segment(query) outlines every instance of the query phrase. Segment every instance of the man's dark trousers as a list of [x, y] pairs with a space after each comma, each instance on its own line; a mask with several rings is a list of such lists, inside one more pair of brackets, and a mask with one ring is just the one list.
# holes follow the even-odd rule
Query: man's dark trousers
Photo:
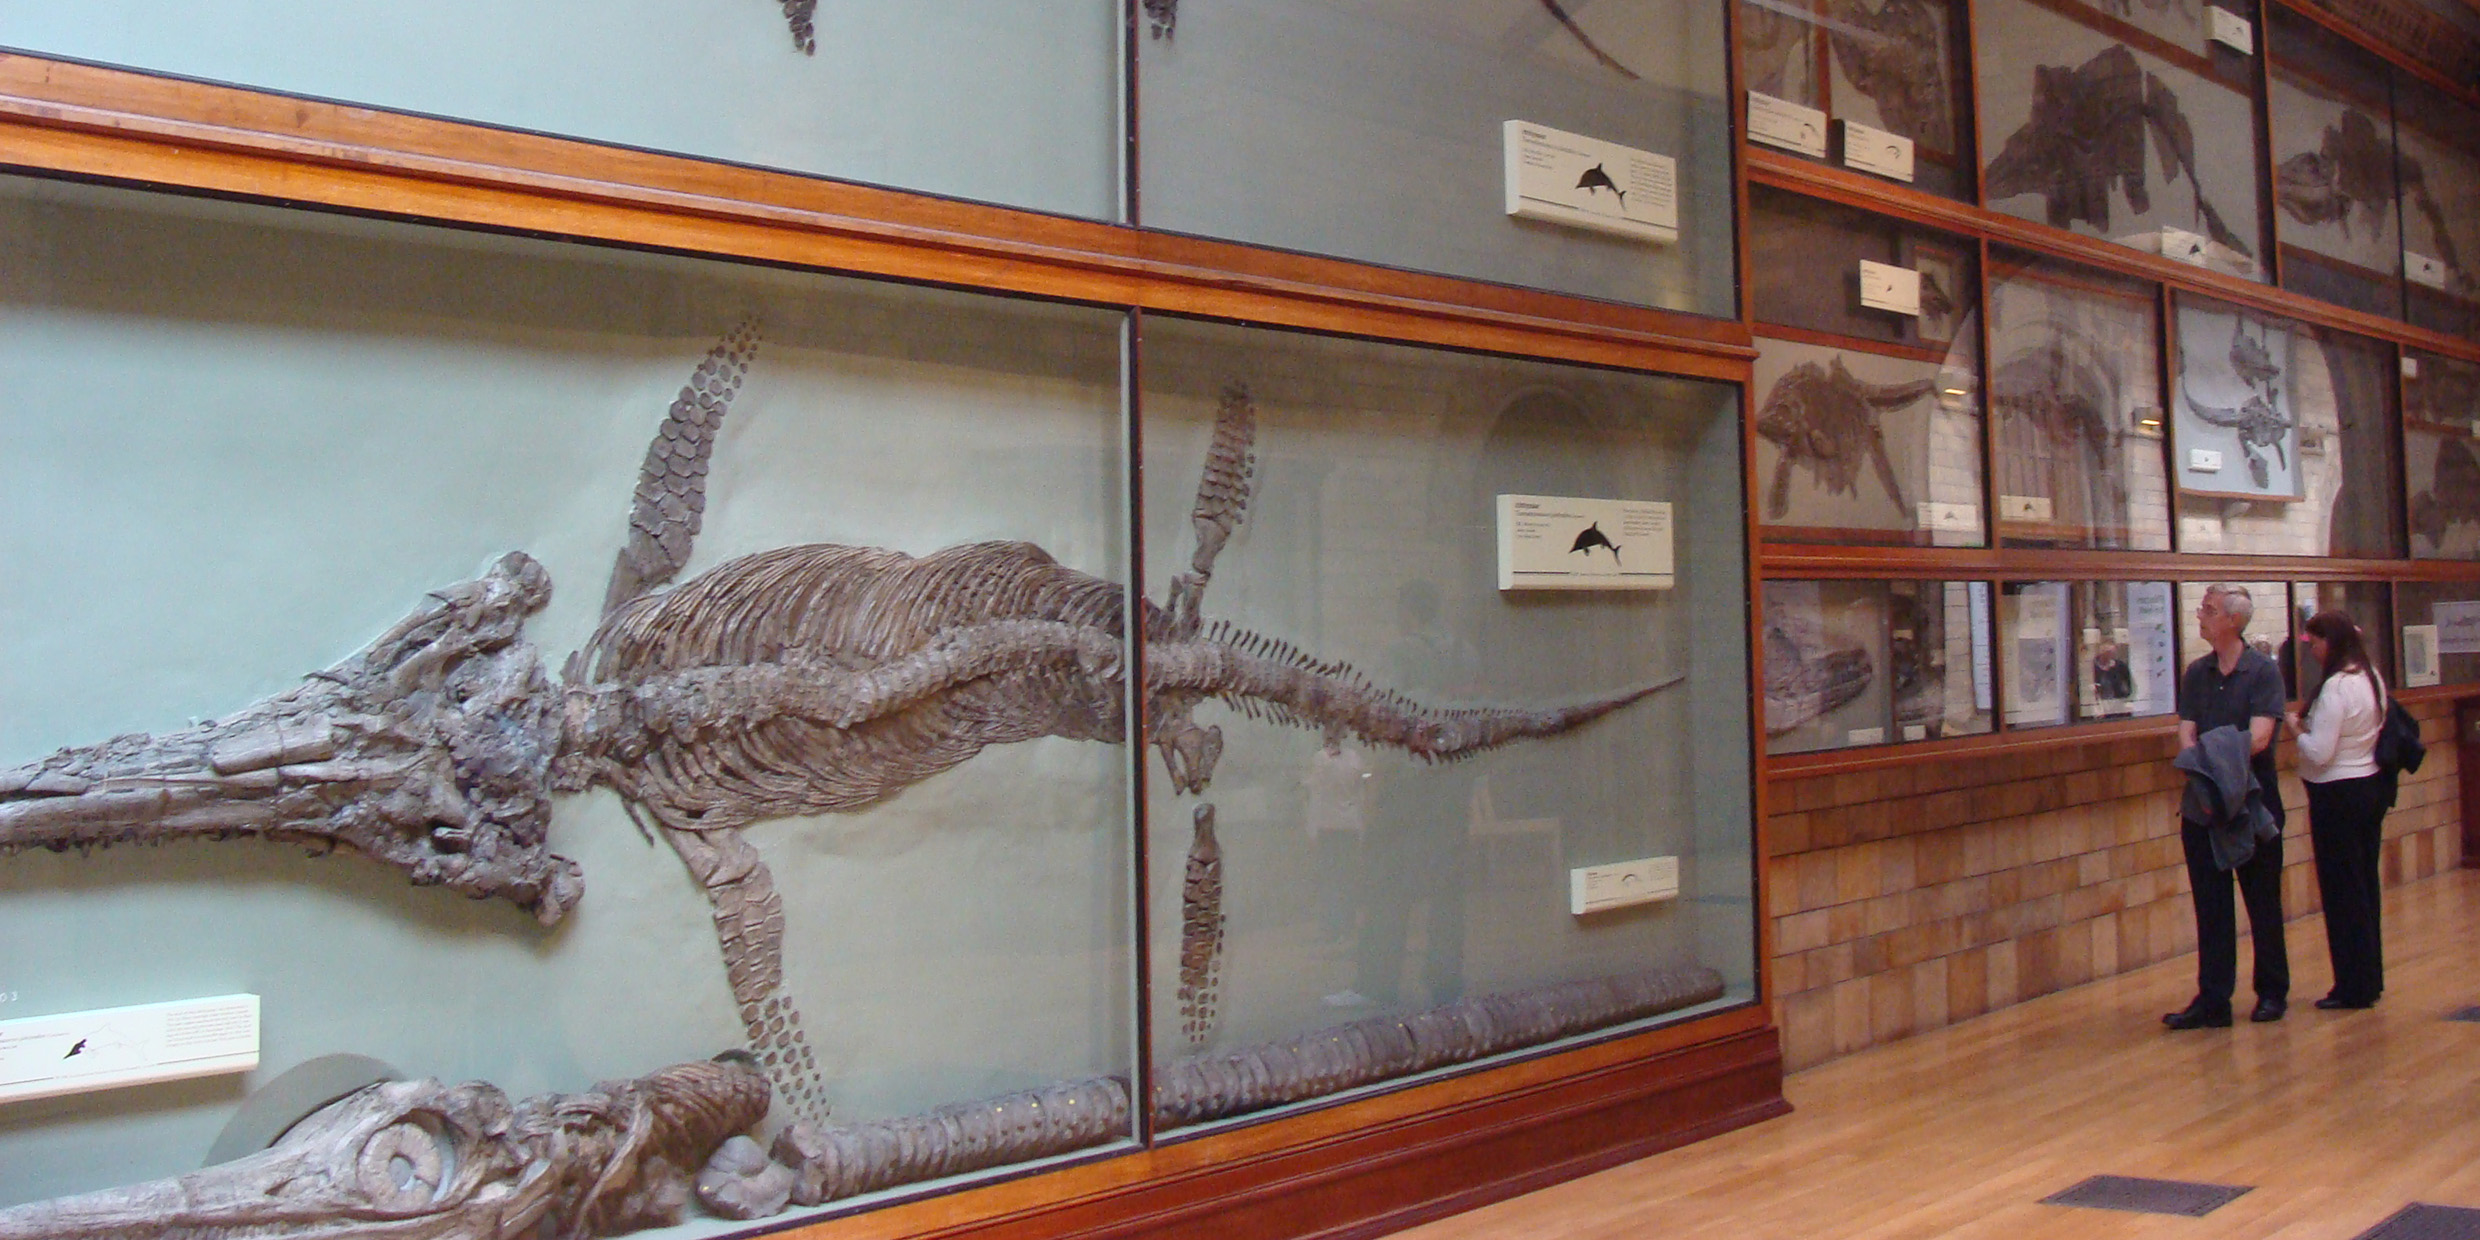
[[[2182, 822], [2182, 839], [2197, 923], [2199, 1002], [2217, 1012], [2229, 1013], [2236, 980], [2236, 914], [2232, 872], [2215, 868], [2208, 830], [2197, 822]], [[2286, 1004], [2290, 981], [2282, 913], [2283, 840], [2277, 838], [2259, 841], [2251, 859], [2235, 871], [2236, 885], [2248, 906], [2254, 952], [2253, 983], [2257, 998]]]

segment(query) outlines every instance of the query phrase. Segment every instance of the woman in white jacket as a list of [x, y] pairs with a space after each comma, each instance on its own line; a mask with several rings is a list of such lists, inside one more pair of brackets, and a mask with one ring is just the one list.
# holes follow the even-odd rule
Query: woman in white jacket
[[2345, 613], [2329, 610], [2314, 615], [2303, 627], [2302, 642], [2323, 669], [2323, 682], [2304, 720], [2293, 712], [2288, 720], [2297, 736], [2298, 771], [2306, 786], [2313, 849], [2334, 979], [2333, 991], [2314, 1005], [2322, 1009], [2360, 1009], [2373, 1006], [2383, 990], [2380, 858], [2383, 816], [2394, 800], [2394, 777], [2380, 770], [2373, 751], [2388, 700], [2385, 687], [2367, 658], [2360, 630]]

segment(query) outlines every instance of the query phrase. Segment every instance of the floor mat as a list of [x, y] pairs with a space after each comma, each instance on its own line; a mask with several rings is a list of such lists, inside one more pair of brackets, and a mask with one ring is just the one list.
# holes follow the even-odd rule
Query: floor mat
[[2250, 1191], [2250, 1186], [2234, 1186], [2109, 1175], [2099, 1175], [2041, 1200], [2045, 1204], [2200, 1217]]
[[2414, 1203], [2359, 1235], [2355, 1240], [2480, 1240], [2480, 1209]]

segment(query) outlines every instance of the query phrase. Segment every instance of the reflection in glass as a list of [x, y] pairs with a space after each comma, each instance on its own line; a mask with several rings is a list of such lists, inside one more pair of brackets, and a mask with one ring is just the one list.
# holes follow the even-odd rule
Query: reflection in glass
[[2184, 54], [2175, 63], [2027, 0], [1988, 0], [1978, 6], [1981, 126], [1986, 206], [2251, 279], [2262, 279], [2258, 154], [2254, 142], [2228, 138], [2253, 132], [2254, 111], [2246, 72], [2224, 81], [2205, 57]]
[[2163, 459], [2154, 286], [2001, 251], [1993, 260], [1989, 299], [1991, 351], [1990, 405], [1997, 419], [1994, 438], [1999, 533], [2005, 545], [2079, 546], [2169, 550], [2168, 488]]
[[[2340, 611], [2350, 617], [2360, 630], [2369, 657], [2388, 686], [2395, 685], [2394, 637], [2390, 584], [2385, 582], [2294, 582], [2291, 587], [2294, 633], [2303, 630], [2306, 621], [2324, 610]], [[2293, 699], [2304, 702], [2312, 701], [2323, 678], [2323, 670], [2304, 642], [2296, 645], [2296, 668], [2286, 661], [2283, 666], [2286, 688]]]
[[[1391, 0], [1345, 5], [1312, 0], [1183, 5], [1174, 34], [1138, 41], [1141, 222], [1150, 227], [1714, 316], [1737, 314], [1723, 8], [1691, 0], [1632, 0], [1581, 7], [1484, 0]], [[1661, 245], [1507, 214], [1503, 126], [1514, 119], [1674, 159], [1679, 240]]]
[[[2292, 665], [2292, 635], [2287, 582], [2238, 582], [2248, 593], [2254, 610], [2241, 635], [2246, 644], [2285, 667]], [[2181, 667], [2211, 652], [2199, 629], [2196, 613], [2210, 582], [2184, 582], [2179, 585], [2180, 643]]]
[[2398, 157], [2403, 199], [2402, 229], [2409, 318], [2415, 325], [2480, 340], [2480, 111], [2406, 72], [2395, 70]]
[[[1967, 239], [1904, 221], [1762, 185], [1750, 186], [1753, 313], [1758, 322], [1923, 348], [1935, 353], [1971, 346], [1978, 300], [1977, 246]], [[1909, 315], [1864, 305], [1860, 297], [1859, 264], [1863, 260], [1915, 270], [1921, 275], [1921, 314]]]
[[2076, 715], [2083, 719], [2164, 715], [2175, 711], [2175, 689], [2179, 670], [2174, 643], [2173, 593], [2169, 582], [2073, 582], [2069, 593], [2075, 626]]
[[2480, 559], [2480, 364], [2406, 348], [2402, 383], [2405, 471], [2408, 495], [2407, 520], [2411, 554], [2417, 558]]
[[1989, 641], [1991, 606], [1989, 586], [1986, 582], [1888, 581], [1888, 651], [1895, 730], [1891, 740], [1915, 741], [1988, 732], [1994, 726]]
[[1935, 0], [1741, 0], [1737, 24], [1746, 85], [1752, 91], [1823, 111], [1830, 119], [1849, 120], [1914, 140], [1914, 187], [1950, 196], [1968, 196], [1971, 178], [1960, 141], [1969, 128], [1959, 123], [1968, 106], [1961, 93], [1961, 7]]
[[[1483, 1005], [1532, 1002], [1552, 986], [1705, 977], [1664, 1004], [1615, 1006], [1561, 1036], [1753, 993], [1744, 497], [1738, 413], [1730, 386], [1147, 316], [1142, 323], [1144, 463], [1145, 493], [1147, 577], [1199, 602], [1200, 633], [1281, 665], [1266, 672], [1374, 684], [1435, 708], [1547, 710], [1670, 684], [1587, 723], [1535, 732], [1453, 763], [1424, 763], [1375, 721], [1410, 705], [1362, 688], [1270, 709], [1243, 696], [1167, 701], [1148, 727], [1209, 757], [1211, 784], [1193, 789], [1153, 764], [1149, 797], [1158, 1118], [1175, 1127], [1266, 1109], [1506, 1050], [1514, 1044], [1467, 1044], [1446, 1060], [1353, 1049], [1352, 1072], [1306, 1076], [1267, 1068], [1299, 1048], [1386, 1047], [1408, 1019], [1468, 1026]], [[1667, 589], [1500, 589], [1499, 496], [1668, 503], [1668, 534], [1643, 524], [1557, 525], [1549, 566], [1673, 565]], [[1197, 477], [1243, 409], [1254, 424], [1255, 482], [1206, 582], [1200, 564]], [[1648, 857], [1679, 858], [1680, 898], [1581, 918], [1568, 910], [1569, 868]], [[1360, 786], [1357, 840], [1338, 843], [1337, 784]], [[1367, 713], [1332, 727], [1334, 702], [1365, 701]], [[1151, 622], [1178, 631], [1181, 603]]]
[[[488, 680], [449, 642], [396, 665], [388, 716], [339, 711], [278, 749], [330, 750], [340, 731], [430, 749], [429, 698], [483, 720], [436, 761], [445, 813], [545, 805], [549, 841], [582, 872], [583, 901], [553, 933], [508, 900], [465, 900], [345, 849], [323, 857], [247, 839], [0, 857], [0, 931], [12, 987], [56, 1012], [247, 989], [267, 1005], [260, 1075], [123, 1105], [18, 1111], [0, 1130], [0, 1204], [186, 1171], [250, 1089], [313, 1059], [360, 1054], [417, 1077], [488, 1081], [516, 1096], [571, 1092], [754, 1044], [787, 1114], [861, 1124], [1073, 1081], [1125, 1095], [1132, 1063], [1130, 757], [1119, 735], [1118, 604], [1129, 576], [1117, 312], [76, 185], [0, 181], [6, 317], [0, 356], [13, 396], [0, 553], [12, 583], [0, 636], [0, 768], [123, 734], [173, 732], [303, 685], [409, 615], [505, 598], [467, 583], [490, 564], [528, 564], [547, 594], [471, 639], [508, 673]], [[803, 666], [802, 685], [860, 711], [838, 674], [904, 667], [915, 646], [960, 637], [957, 612], [1065, 596], [1102, 608], [1057, 615], [1095, 660], [1044, 684], [1000, 678], [935, 688], [900, 720], [822, 725], [768, 673]], [[707, 721], [590, 750], [504, 702], [629, 713], [636, 685]], [[979, 580], [1050, 587], [924, 599], [921, 583], [972, 560]], [[551, 753], [626, 797], [532, 792]], [[622, 584], [614, 628], [667, 642], [644, 662], [599, 643], [609, 582]], [[443, 873], [484, 824], [442, 816], [430, 823]], [[337, 773], [241, 769], [235, 795]], [[688, 685], [726, 685], [751, 716], [716, 719]], [[592, 641], [607, 657], [561, 665]], [[715, 812], [686, 827], [683, 800]]]
[[2394, 498], [2394, 350], [2381, 342], [2184, 295], [2178, 301], [2172, 428], [2181, 550], [2303, 555], [2398, 555], [2399, 506]]
[[1999, 648], [2004, 661], [1999, 679], [2004, 689], [2005, 725], [2011, 729], [2061, 725], [2068, 720], [2068, 701], [2074, 681], [2068, 582], [2008, 582], [2002, 586], [1998, 608]]
[[2372, 313], [2400, 317], [2402, 248], [2389, 73], [2384, 61], [2278, 4], [2268, 9], [2269, 113], [2275, 176], [2275, 223], [2282, 250], [2282, 282], [2287, 288]]

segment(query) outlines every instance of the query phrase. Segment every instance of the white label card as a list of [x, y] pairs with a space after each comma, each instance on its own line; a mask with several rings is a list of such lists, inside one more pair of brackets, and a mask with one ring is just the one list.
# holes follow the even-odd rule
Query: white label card
[[1671, 157], [1512, 119], [1504, 123], [1505, 207], [1507, 214], [1658, 243], [1671, 243], [1678, 238], [1677, 169]]
[[2435, 625], [2404, 625], [2402, 629], [2401, 655], [2402, 667], [2402, 686], [2407, 688], [2430, 687], [2440, 683], [2441, 673], [2437, 657], [2438, 633]]
[[259, 1064], [260, 1003], [257, 995], [244, 994], [62, 1014], [0, 1022], [0, 1102], [57, 1096], [131, 1085], [250, 1071]]
[[1843, 123], [1843, 161], [1848, 166], [1909, 183], [1914, 180], [1914, 141], [1909, 137], [1845, 119]]
[[1827, 150], [1828, 117], [1823, 110], [1806, 106], [1751, 90], [1748, 96], [1748, 137], [1752, 141], [1820, 159], [1825, 157]]
[[1920, 529], [1943, 531], [1973, 531], [1979, 528], [1979, 513], [1976, 505], [1962, 503], [1935, 501], [1922, 501], [1917, 506], [1917, 523]]
[[1498, 498], [1499, 589], [1602, 590], [1665, 590], [1673, 586], [1672, 505], [1667, 502], [1501, 494]]
[[2052, 515], [2052, 503], [2050, 497], [2036, 496], [2002, 495], [1998, 497], [2001, 520], [2042, 522], [2050, 520]]
[[1885, 728], [1881, 726], [1849, 729], [1847, 733], [1847, 745], [1872, 745], [1885, 743]]
[[2403, 254], [2406, 278], [2415, 283], [2434, 289], [2443, 290], [2447, 285], [2448, 269], [2442, 260], [2405, 249]]
[[2180, 550], [2188, 552], [2218, 550], [2224, 545], [2225, 525], [2220, 516], [2208, 515], [2204, 516], [2181, 516], [2179, 522]]
[[1859, 263], [1860, 300], [1863, 306], [1916, 317], [1920, 312], [1920, 276], [1917, 270], [1862, 259]]
[[2437, 602], [2431, 606], [2431, 627], [2435, 634], [2435, 651], [2439, 654], [2480, 654], [2480, 602], [2458, 602]]
[[2401, 359], [2401, 378], [2415, 380], [2420, 377], [2420, 363], [2417, 357], [2406, 354]]
[[2222, 455], [2218, 450], [2200, 449], [2191, 449], [2189, 456], [2189, 471], [2197, 473], [2216, 473], [2222, 469]]
[[2218, 6], [2208, 5], [2206, 9], [2210, 27], [2209, 37], [2215, 42], [2220, 43], [2244, 55], [2254, 54], [2252, 23], [2238, 14]]
[[2164, 257], [2200, 266], [2208, 264], [2208, 239], [2202, 234], [2165, 226], [2160, 233], [2161, 251]]

